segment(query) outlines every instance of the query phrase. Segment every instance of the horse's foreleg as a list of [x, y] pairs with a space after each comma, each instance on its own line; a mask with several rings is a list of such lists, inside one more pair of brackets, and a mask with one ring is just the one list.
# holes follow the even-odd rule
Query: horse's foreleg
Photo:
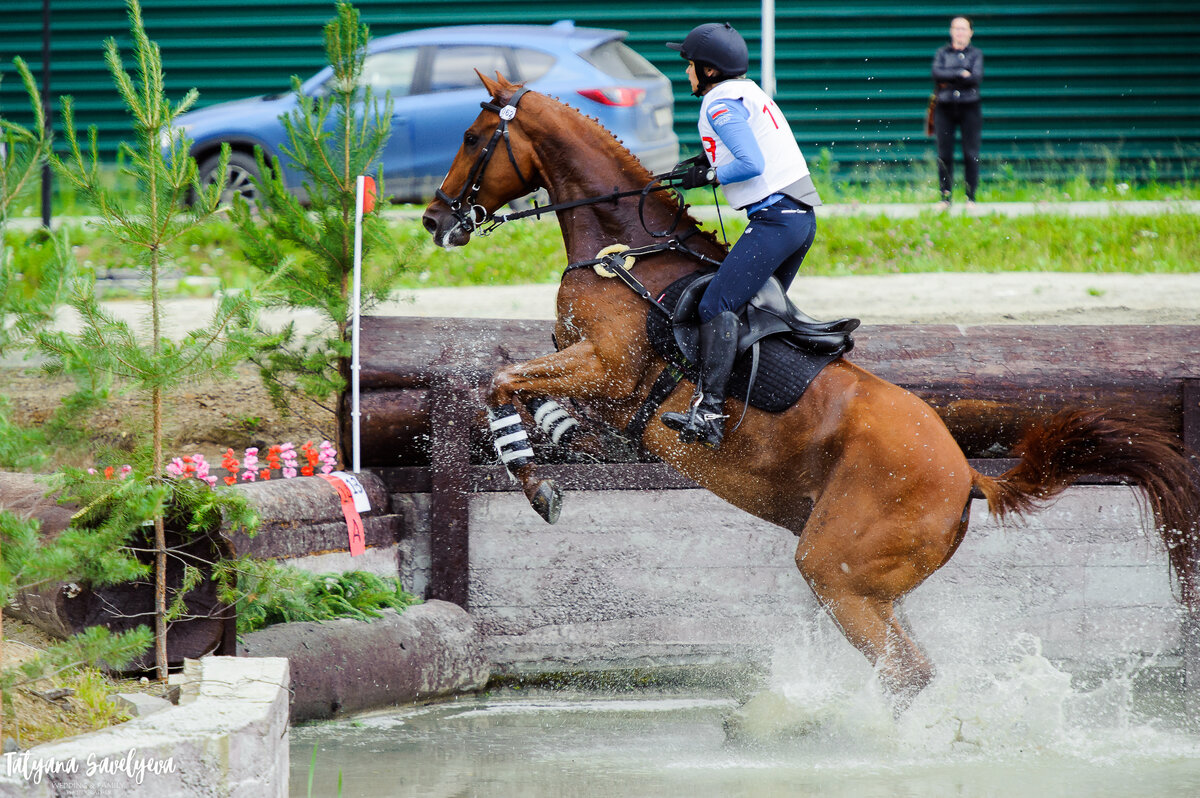
[[543, 519], [552, 524], [557, 521], [561, 509], [562, 493], [552, 480], [537, 480], [535, 472], [536, 460], [522, 420], [514, 404], [506, 403], [498, 406], [488, 406], [489, 423], [494, 444], [502, 462], [512, 477], [519, 481], [526, 496], [531, 505]]
[[525, 402], [536, 422], [555, 444], [566, 445], [578, 430], [577, 422], [550, 396], [588, 398], [611, 396], [624, 388], [604, 365], [591, 341], [583, 340], [556, 353], [502, 368], [493, 375], [488, 402], [492, 436], [501, 459], [511, 475], [519, 482], [532, 507], [549, 523], [556, 522], [561, 508], [562, 493], [552, 480], [539, 480], [536, 473], [536, 463], [526, 430], [516, 409], [518, 399]]

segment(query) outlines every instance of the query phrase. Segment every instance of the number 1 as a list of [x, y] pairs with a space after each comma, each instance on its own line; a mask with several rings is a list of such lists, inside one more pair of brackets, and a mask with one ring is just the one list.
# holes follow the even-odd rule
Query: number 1
[[771, 120], [777, 130], [779, 126], [772, 113], [768, 105], [764, 105], [762, 110], [770, 116]]

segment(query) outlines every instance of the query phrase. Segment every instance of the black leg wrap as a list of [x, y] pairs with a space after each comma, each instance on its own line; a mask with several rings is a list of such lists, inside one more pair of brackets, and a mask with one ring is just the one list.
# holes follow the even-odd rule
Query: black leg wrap
[[488, 410], [491, 433], [495, 447], [502, 462], [511, 474], [514, 470], [534, 462], [534, 455], [526, 431], [514, 405], [509, 403]]
[[578, 422], [555, 400], [542, 397], [538, 397], [526, 403], [529, 410], [533, 415], [534, 420], [545, 434], [550, 437], [552, 443], [557, 446], [567, 446], [579, 428]]

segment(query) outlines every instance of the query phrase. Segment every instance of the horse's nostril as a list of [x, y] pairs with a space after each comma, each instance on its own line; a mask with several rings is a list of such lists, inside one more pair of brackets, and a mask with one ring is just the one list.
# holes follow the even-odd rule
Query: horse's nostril
[[436, 232], [437, 228], [437, 221], [427, 212], [422, 218], [424, 228], [431, 234]]

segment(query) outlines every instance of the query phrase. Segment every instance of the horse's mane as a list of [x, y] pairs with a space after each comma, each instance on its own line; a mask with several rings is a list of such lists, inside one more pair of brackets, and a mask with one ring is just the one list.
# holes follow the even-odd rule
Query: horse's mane
[[[556, 105], [562, 113], [570, 116], [583, 126], [591, 128], [599, 140], [609, 147], [609, 153], [624, 174], [628, 175], [639, 185], [649, 184], [654, 177], [620, 139], [595, 118], [586, 115], [577, 109], [563, 102], [556, 97], [536, 92], [535, 93]], [[680, 224], [689, 224], [696, 228], [699, 235], [704, 237], [723, 250], [727, 249], [727, 245], [721, 242], [711, 231], [703, 230], [698, 222], [687, 210], [688, 206], [684, 206], [684, 211]], [[525, 84], [512, 84], [500, 75], [500, 89], [493, 98], [497, 105], [506, 105], [513, 94]], [[659, 192], [663, 203], [672, 214], [679, 210], [678, 195], [673, 192]]]

